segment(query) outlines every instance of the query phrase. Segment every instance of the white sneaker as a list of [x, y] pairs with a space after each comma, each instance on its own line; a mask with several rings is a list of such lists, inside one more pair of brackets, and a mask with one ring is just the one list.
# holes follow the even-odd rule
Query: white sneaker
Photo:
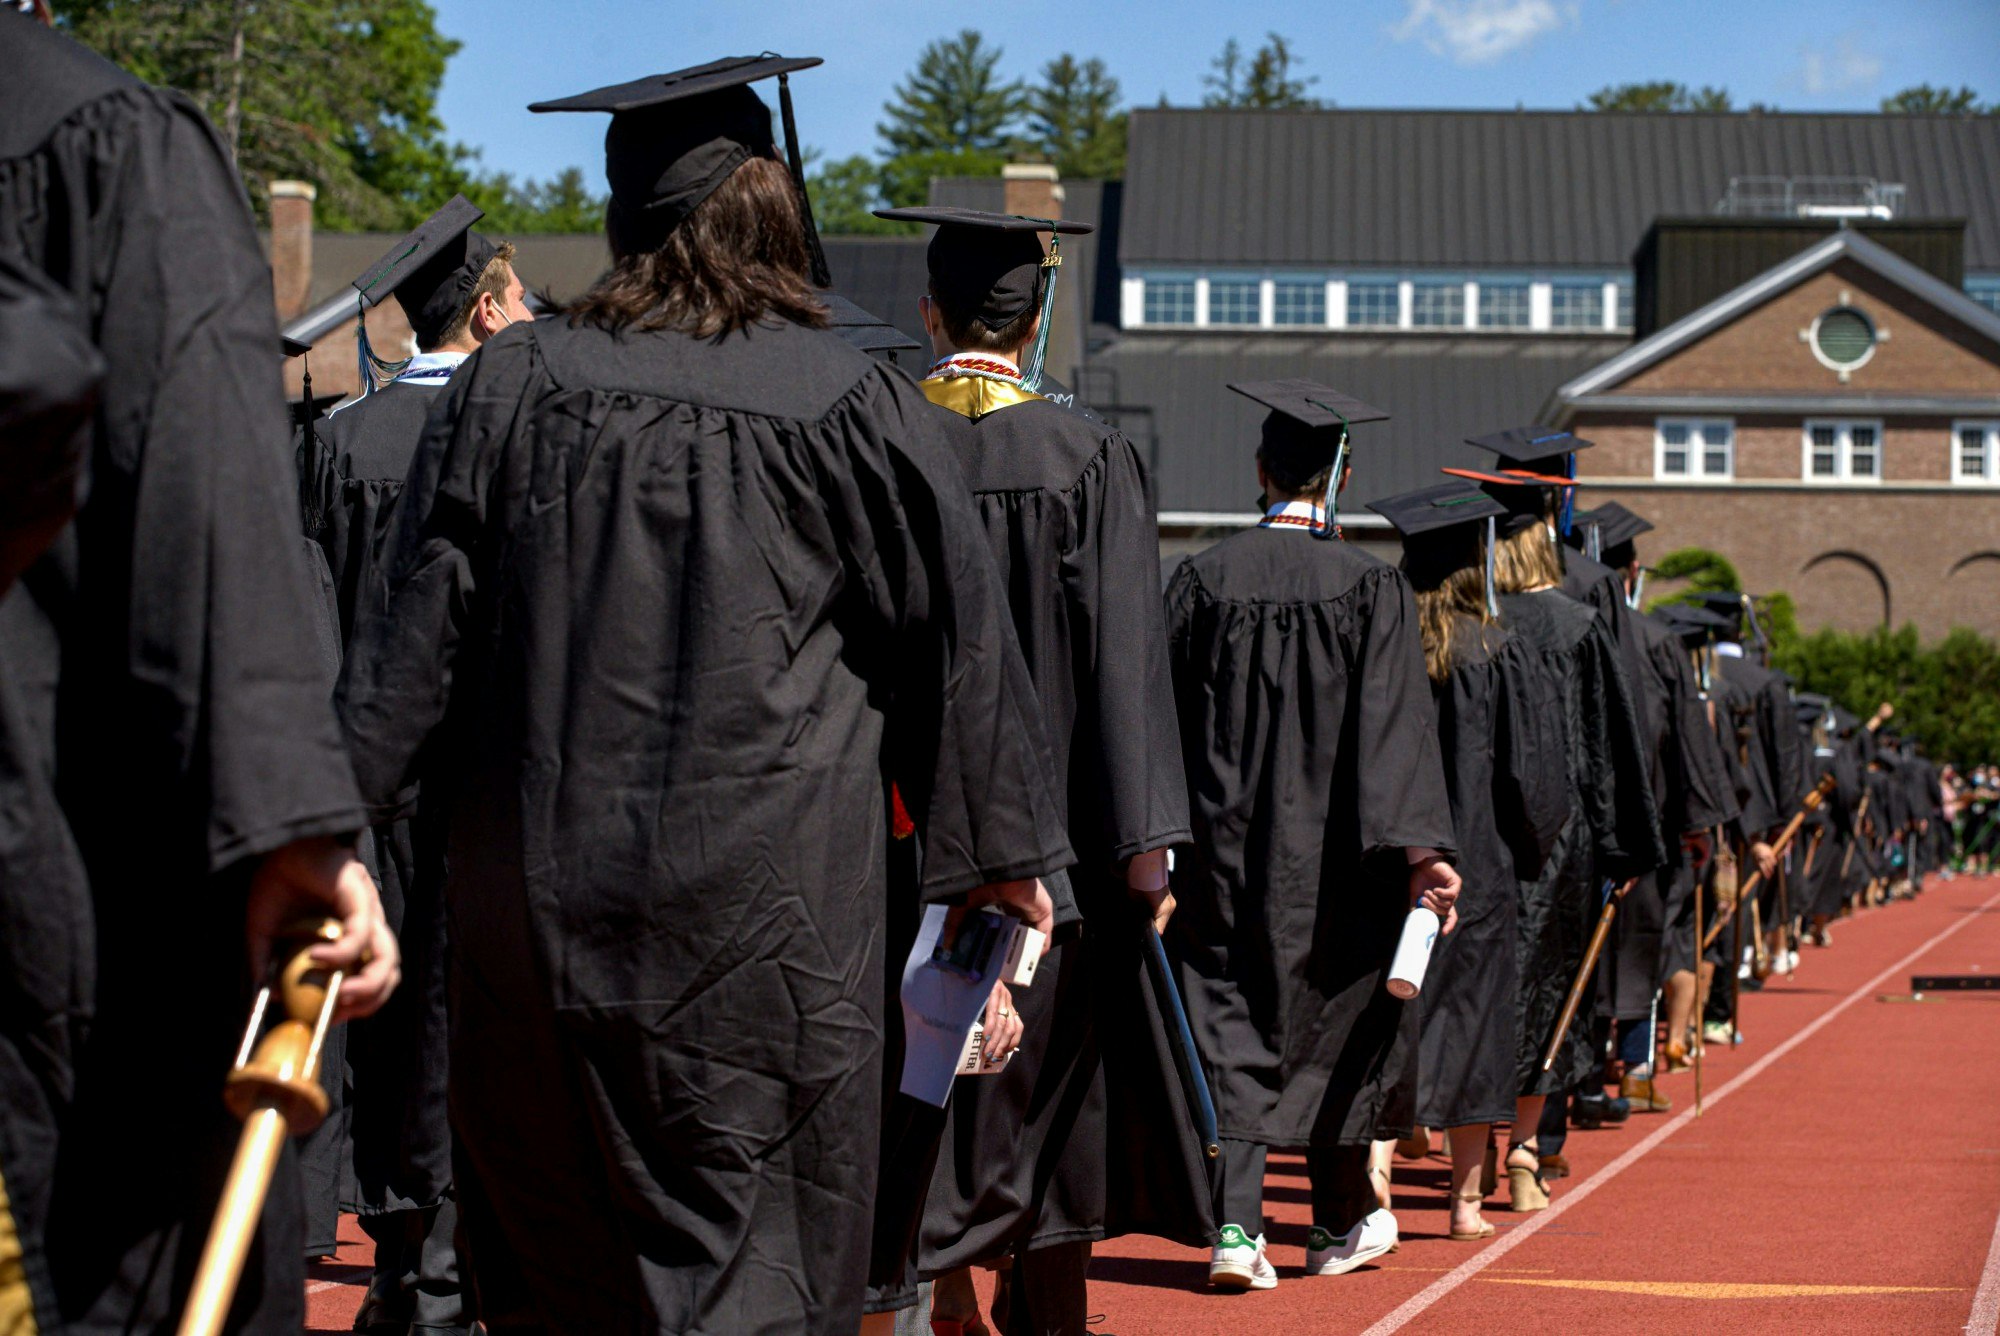
[[1331, 1276], [1346, 1273], [1394, 1250], [1398, 1246], [1399, 1234], [1396, 1218], [1387, 1210], [1377, 1208], [1344, 1235], [1337, 1236], [1316, 1225], [1309, 1230], [1306, 1274], [1316, 1276]]
[[1265, 1237], [1261, 1234], [1253, 1239], [1239, 1226], [1231, 1224], [1221, 1228], [1217, 1243], [1212, 1251], [1209, 1275], [1210, 1286], [1227, 1290], [1270, 1290], [1278, 1283], [1277, 1273], [1267, 1257]]

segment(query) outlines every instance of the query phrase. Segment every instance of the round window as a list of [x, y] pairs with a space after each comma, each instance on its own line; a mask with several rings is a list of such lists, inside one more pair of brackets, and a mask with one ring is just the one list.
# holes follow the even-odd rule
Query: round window
[[1811, 335], [1811, 345], [1819, 360], [1832, 368], [1845, 370], [1857, 367], [1869, 359], [1876, 345], [1876, 330], [1867, 316], [1853, 307], [1841, 306], [1827, 311], [1815, 322]]

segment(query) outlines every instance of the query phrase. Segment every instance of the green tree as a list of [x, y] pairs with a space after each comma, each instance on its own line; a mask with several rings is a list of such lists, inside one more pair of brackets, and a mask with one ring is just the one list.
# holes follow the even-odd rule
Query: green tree
[[1993, 114], [2000, 111], [2000, 105], [1980, 106], [1977, 92], [1969, 87], [1962, 86], [1954, 90], [1947, 87], [1934, 87], [1926, 83], [1906, 88], [1882, 100], [1880, 106], [1883, 113], [1929, 113], [1933, 114], [1966, 113]]
[[1580, 110], [1630, 112], [1726, 112], [1734, 108], [1727, 90], [1708, 86], [1693, 91], [1686, 85], [1669, 81], [1653, 81], [1606, 86], [1590, 95]]
[[1026, 91], [1027, 137], [1035, 149], [1052, 162], [1066, 179], [1120, 179], [1124, 164], [1129, 116], [1119, 108], [1119, 85], [1099, 58], [1080, 63], [1066, 53], [1043, 66], [1041, 83]]
[[444, 140], [435, 104], [447, 62], [460, 45], [437, 31], [435, 11], [425, 0], [62, 0], [57, 19], [70, 33], [143, 79], [187, 92], [216, 125], [260, 208], [271, 180], [295, 176], [318, 184], [320, 215], [329, 225], [395, 226], [408, 220], [426, 186], [463, 155]]
[[916, 231], [918, 225], [875, 218], [871, 210], [883, 206], [882, 172], [873, 161], [861, 154], [811, 167], [807, 175], [807, 187], [817, 225], [824, 235], [883, 235]]
[[978, 32], [967, 29], [953, 38], [933, 42], [922, 51], [916, 68], [896, 89], [877, 128], [888, 158], [946, 152], [1001, 153], [1011, 144], [1011, 129], [1021, 109], [1023, 90], [1018, 82], [1000, 82], [996, 71], [1003, 50], [987, 44]]
[[1702, 548], [1683, 548], [1667, 553], [1653, 564], [1653, 577], [1662, 580], [1686, 580], [1688, 585], [1683, 589], [1656, 599], [1650, 606], [1694, 602], [1698, 595], [1709, 592], [1741, 592], [1740, 579], [1733, 565], [1718, 553]]
[[452, 193], [462, 193], [486, 213], [480, 229], [500, 237], [542, 233], [588, 233], [602, 230], [605, 199], [590, 192], [581, 169], [572, 166], [545, 183], [530, 180], [518, 183], [508, 173], [474, 174], [441, 183], [452, 186]]
[[1221, 54], [1210, 63], [1214, 72], [1202, 78], [1209, 90], [1202, 102], [1207, 107], [1272, 109], [1315, 108], [1324, 104], [1306, 92], [1318, 77], [1293, 78], [1293, 66], [1303, 61], [1293, 53], [1287, 38], [1270, 31], [1264, 44], [1246, 62], [1236, 38], [1228, 39]]

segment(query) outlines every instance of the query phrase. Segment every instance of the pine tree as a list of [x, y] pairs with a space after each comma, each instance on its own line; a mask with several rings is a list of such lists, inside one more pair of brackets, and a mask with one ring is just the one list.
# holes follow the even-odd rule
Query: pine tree
[[1027, 134], [1034, 147], [1051, 162], [1066, 179], [1117, 179], [1122, 177], [1129, 115], [1118, 108], [1119, 85], [1099, 58], [1080, 63], [1066, 53], [1044, 66], [1041, 83], [1027, 92]]
[[887, 119], [876, 127], [889, 157], [944, 152], [999, 153], [1009, 147], [1012, 126], [1020, 111], [1023, 91], [1019, 82], [1000, 82], [995, 71], [1003, 51], [986, 43], [978, 32], [968, 29], [953, 38], [930, 43], [921, 54], [916, 68], [894, 91], [894, 97], [884, 108]]
[[[1732, 99], [1725, 89], [1707, 86], [1695, 91], [1673, 81], [1651, 81], [1607, 86], [1591, 94], [1580, 110], [1626, 112], [1726, 112], [1733, 109]], [[1761, 106], [1753, 109], [1769, 110]]]
[[2000, 113], [2000, 104], [1980, 107], [1977, 93], [1971, 88], [1962, 86], [1955, 90], [1945, 87], [1934, 87], [1926, 83], [1906, 88], [1883, 100], [1880, 105], [1883, 113], [1924, 114], [1993, 114]]
[[1236, 39], [1228, 39], [1221, 55], [1210, 63], [1214, 72], [1202, 79], [1210, 91], [1204, 96], [1204, 107], [1276, 109], [1315, 108], [1325, 104], [1306, 92], [1318, 77], [1292, 78], [1293, 65], [1301, 63], [1285, 37], [1270, 31], [1264, 44], [1246, 62]]

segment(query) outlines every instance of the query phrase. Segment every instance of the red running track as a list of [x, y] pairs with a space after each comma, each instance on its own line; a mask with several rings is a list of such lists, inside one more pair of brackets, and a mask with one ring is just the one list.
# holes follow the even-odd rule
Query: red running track
[[[1500, 1234], [1479, 1246], [1448, 1241], [1446, 1161], [1397, 1162], [1395, 1196], [1403, 1246], [1382, 1265], [1335, 1278], [1302, 1278], [1307, 1192], [1301, 1160], [1275, 1155], [1266, 1201], [1280, 1285], [1271, 1292], [1227, 1296], [1206, 1290], [1206, 1255], [1145, 1238], [1101, 1244], [1091, 1275], [1095, 1332], [1120, 1336], [1246, 1336], [1250, 1333], [1491, 1333], [1495, 1331], [1921, 1333], [1995, 1332], [2000, 1308], [2000, 993], [1906, 1000], [1911, 972], [2000, 972], [2000, 878], [1933, 880], [1922, 897], [1837, 922], [1830, 950], [1807, 948], [1795, 981], [1778, 977], [1743, 1001], [1744, 1046], [1732, 1055], [1712, 1045], [1704, 1072], [1704, 1116], [1694, 1118], [1691, 1075], [1663, 1082], [1677, 1108], [1596, 1132], [1572, 1132], [1566, 1151], [1577, 1176], [1553, 1185], [1553, 1206], [1537, 1216], [1505, 1212], [1504, 1186], [1486, 1213]], [[341, 1255], [313, 1271], [308, 1287], [309, 1331], [348, 1331], [366, 1277], [367, 1241], [343, 1220]]]

